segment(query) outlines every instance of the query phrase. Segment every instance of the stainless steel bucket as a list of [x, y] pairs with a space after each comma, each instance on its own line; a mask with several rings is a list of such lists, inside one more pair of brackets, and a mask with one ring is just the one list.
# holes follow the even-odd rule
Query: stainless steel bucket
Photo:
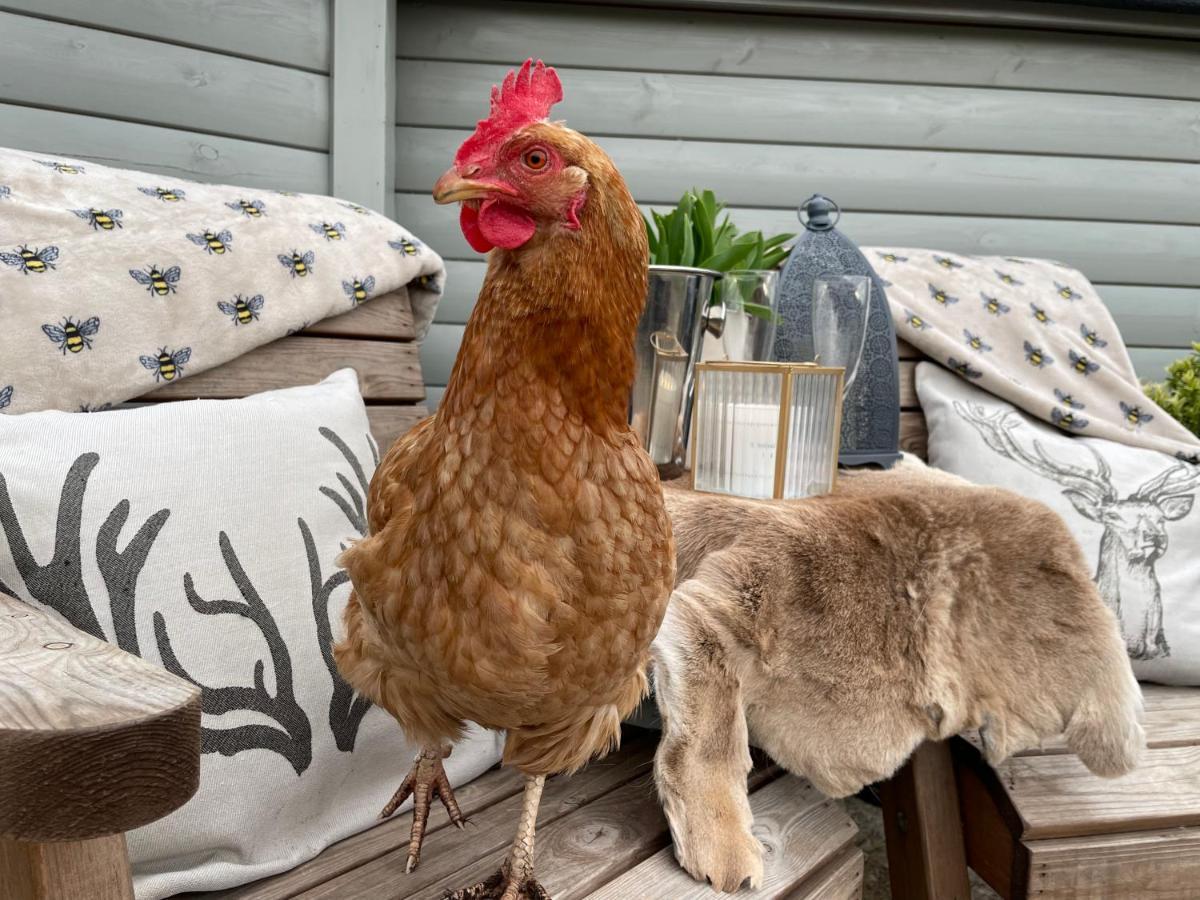
[[719, 272], [699, 268], [651, 265], [649, 269], [647, 301], [637, 330], [635, 380], [630, 403], [630, 422], [664, 478], [678, 477], [683, 471], [691, 415], [693, 367], [700, 357], [705, 329], [719, 335], [723, 319], [720, 307], [709, 307], [714, 282], [723, 276]]

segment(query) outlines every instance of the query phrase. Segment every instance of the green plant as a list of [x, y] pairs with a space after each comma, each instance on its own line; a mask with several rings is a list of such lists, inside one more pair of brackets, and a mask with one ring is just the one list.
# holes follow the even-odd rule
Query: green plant
[[1168, 364], [1166, 381], [1158, 383], [1147, 383], [1143, 385], [1144, 392], [1149, 398], [1200, 438], [1200, 343], [1193, 343], [1191, 354]]
[[653, 222], [644, 218], [650, 249], [650, 264], [691, 266], [724, 272], [736, 269], [774, 269], [787, 255], [790, 249], [782, 246], [796, 236], [792, 234], [778, 234], [766, 239], [760, 231], [739, 232], [727, 213], [718, 221], [726, 205], [718, 202], [713, 192], [693, 189], [684, 193], [676, 207], [666, 214], [652, 212]]

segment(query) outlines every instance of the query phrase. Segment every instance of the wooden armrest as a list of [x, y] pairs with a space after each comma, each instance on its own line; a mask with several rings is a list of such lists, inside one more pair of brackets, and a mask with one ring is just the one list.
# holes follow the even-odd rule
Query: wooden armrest
[[16, 599], [0, 593], [0, 838], [32, 842], [78, 841], [118, 834], [161, 818], [181, 806], [194, 794], [199, 784], [201, 690], [154, 665], [67, 625]]

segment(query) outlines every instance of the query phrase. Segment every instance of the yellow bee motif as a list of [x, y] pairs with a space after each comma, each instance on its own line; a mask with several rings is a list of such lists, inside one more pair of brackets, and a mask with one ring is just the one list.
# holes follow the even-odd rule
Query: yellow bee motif
[[1069, 350], [1069, 356], [1072, 367], [1075, 371], [1086, 376], [1100, 369], [1099, 365], [1091, 361], [1085, 356], [1078, 354], [1073, 350]]
[[148, 196], [155, 197], [165, 202], [178, 202], [186, 199], [186, 195], [184, 191], [176, 188], [152, 187], [153, 188], [139, 187], [139, 191]]
[[371, 211], [360, 205], [349, 202], [343, 202], [339, 204], [353, 211], [357, 214], [364, 215], [369, 215]]
[[59, 345], [64, 357], [67, 352], [78, 353], [84, 349], [90, 349], [92, 345], [91, 337], [97, 333], [100, 325], [99, 317], [92, 317], [80, 323], [76, 323], [68, 316], [60, 327], [46, 323], [42, 327], [43, 331], [51, 341]]
[[919, 331], [929, 330], [932, 326], [919, 315], [910, 310], [905, 307], [905, 320], [908, 325]]
[[342, 223], [323, 223], [309, 225], [313, 232], [324, 237], [326, 240], [333, 241], [342, 240], [345, 236], [346, 229]]
[[139, 361], [146, 369], [153, 370], [155, 381], [173, 381], [177, 376], [182, 376], [184, 365], [190, 360], [191, 348], [185, 347], [170, 354], [164, 346], [155, 356], [144, 355], [139, 357]]
[[59, 253], [58, 248], [52, 245], [35, 250], [30, 250], [26, 245], [22, 245], [11, 253], [0, 252], [0, 261], [10, 266], [20, 267], [23, 274], [35, 273], [40, 275], [50, 269], [55, 269], [54, 261], [58, 259]]
[[1030, 305], [1032, 315], [1040, 324], [1052, 324], [1053, 320], [1049, 318], [1049, 317], [1045, 310], [1032, 303]]
[[[422, 289], [439, 294], [443, 291], [435, 275], [421, 275], [416, 279], [418, 284]], [[885, 282], [885, 285], [889, 283]]]
[[1055, 388], [1054, 393], [1059, 403], [1071, 409], [1084, 409], [1086, 404], [1076, 401], [1071, 394], [1067, 393]]
[[968, 330], [964, 329], [963, 332], [967, 345], [972, 349], [978, 352], [989, 352], [993, 349], [991, 345], [986, 343], [979, 335], [974, 334]]
[[1100, 348], [1107, 346], [1107, 341], [1099, 337], [1096, 331], [1089, 329], [1087, 325], [1081, 323], [1080, 328], [1081, 335], [1086, 343], [1090, 346]]
[[948, 361], [950, 368], [959, 374], [967, 378], [974, 379], [982, 376], [982, 371], [974, 369], [969, 363], [957, 360], [953, 357], [949, 357]]
[[60, 174], [75, 175], [82, 174], [86, 171], [83, 166], [52, 161], [40, 160], [35, 160], [39, 164], [53, 169]]
[[1060, 297], [1067, 300], [1074, 300], [1079, 298], [1083, 295], [1067, 285], [1055, 282], [1056, 289]]
[[148, 293], [165, 296], [176, 291], [176, 286], [181, 276], [181, 270], [179, 266], [172, 266], [164, 271], [156, 266], [149, 266], [146, 271], [136, 270], [129, 270], [130, 276], [139, 283], [147, 287]]
[[313, 251], [308, 251], [301, 255], [294, 249], [290, 255], [281, 255], [277, 257], [281, 264], [291, 273], [292, 277], [306, 277], [314, 268], [315, 255]]
[[215, 233], [207, 229], [200, 233], [189, 233], [185, 236], [193, 243], [204, 248], [208, 254], [223, 255], [228, 250], [232, 249], [231, 245], [233, 238], [230, 230], [224, 230]]
[[373, 276], [368, 276], [361, 280], [356, 278], [351, 281], [343, 281], [342, 284], [343, 289], [347, 296], [350, 297], [353, 304], [357, 305], [367, 300], [374, 289], [375, 284], [375, 280]]
[[1082, 417], [1078, 417], [1072, 412], [1063, 413], [1058, 407], [1052, 409], [1050, 415], [1052, 423], [1064, 430], [1080, 430], [1086, 427], [1088, 423], [1087, 419]]
[[1006, 285], [1013, 286], [1018, 286], [1024, 283], [1008, 273], [1006, 273], [999, 270], [994, 270], [995, 273], [999, 280]]
[[218, 301], [217, 306], [220, 311], [231, 318], [234, 325], [247, 324], [259, 318], [259, 313], [265, 304], [264, 297], [260, 294], [246, 300], [238, 293], [232, 302]]
[[988, 313], [998, 316], [1008, 313], [1010, 311], [1010, 307], [999, 300], [998, 298], [989, 296], [981, 291], [980, 295], [985, 309]]
[[944, 306], [950, 305], [959, 302], [959, 298], [950, 295], [942, 289], [938, 288], [929, 282], [928, 287], [931, 296], [934, 301]]
[[423, 245], [418, 239], [412, 239], [402, 238], [398, 241], [389, 241], [388, 244], [392, 249], [399, 251], [408, 256], [414, 256], [418, 254], [420, 249]]
[[235, 211], [240, 211], [249, 218], [258, 218], [266, 214], [266, 206], [259, 200], [248, 201], [243, 199], [235, 202], [228, 202], [224, 205]]
[[893, 252], [882, 252], [876, 251], [876, 255], [885, 261], [891, 263], [904, 262], [908, 261], [908, 257], [899, 256]]
[[1034, 346], [1028, 341], [1024, 341], [1024, 349], [1027, 361], [1033, 366], [1040, 369], [1052, 364], [1055, 360], [1047, 354], [1039, 347]]
[[102, 230], [111, 231], [115, 228], [122, 228], [121, 219], [123, 214], [120, 209], [101, 210], [93, 208], [87, 209], [73, 209], [72, 211], [76, 216], [89, 222], [93, 230]]
[[940, 256], [935, 254], [933, 257], [936, 263], [941, 267], [949, 271], [954, 269], [963, 267], [962, 264], [949, 257]]
[[1127, 423], [1133, 428], [1137, 429], [1154, 418], [1152, 414], [1145, 413], [1137, 406], [1132, 406], [1122, 401], [1119, 404], [1121, 411]]

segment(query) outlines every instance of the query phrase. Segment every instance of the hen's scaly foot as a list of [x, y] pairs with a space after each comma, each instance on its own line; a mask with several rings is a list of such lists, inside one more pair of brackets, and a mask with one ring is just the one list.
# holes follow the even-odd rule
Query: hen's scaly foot
[[551, 900], [550, 896], [530, 872], [522, 878], [508, 874], [508, 868], [506, 864], [501, 870], [485, 880], [465, 888], [444, 894], [444, 900]]
[[439, 798], [445, 807], [453, 824], [462, 829], [467, 822], [460, 810], [442, 763], [452, 750], [448, 747], [425, 747], [415, 761], [412, 768], [392, 797], [384, 807], [378, 818], [383, 819], [391, 816], [410, 795], [414, 797], [413, 816], [406, 873], [411, 873], [419, 863], [421, 849], [433, 797]]

